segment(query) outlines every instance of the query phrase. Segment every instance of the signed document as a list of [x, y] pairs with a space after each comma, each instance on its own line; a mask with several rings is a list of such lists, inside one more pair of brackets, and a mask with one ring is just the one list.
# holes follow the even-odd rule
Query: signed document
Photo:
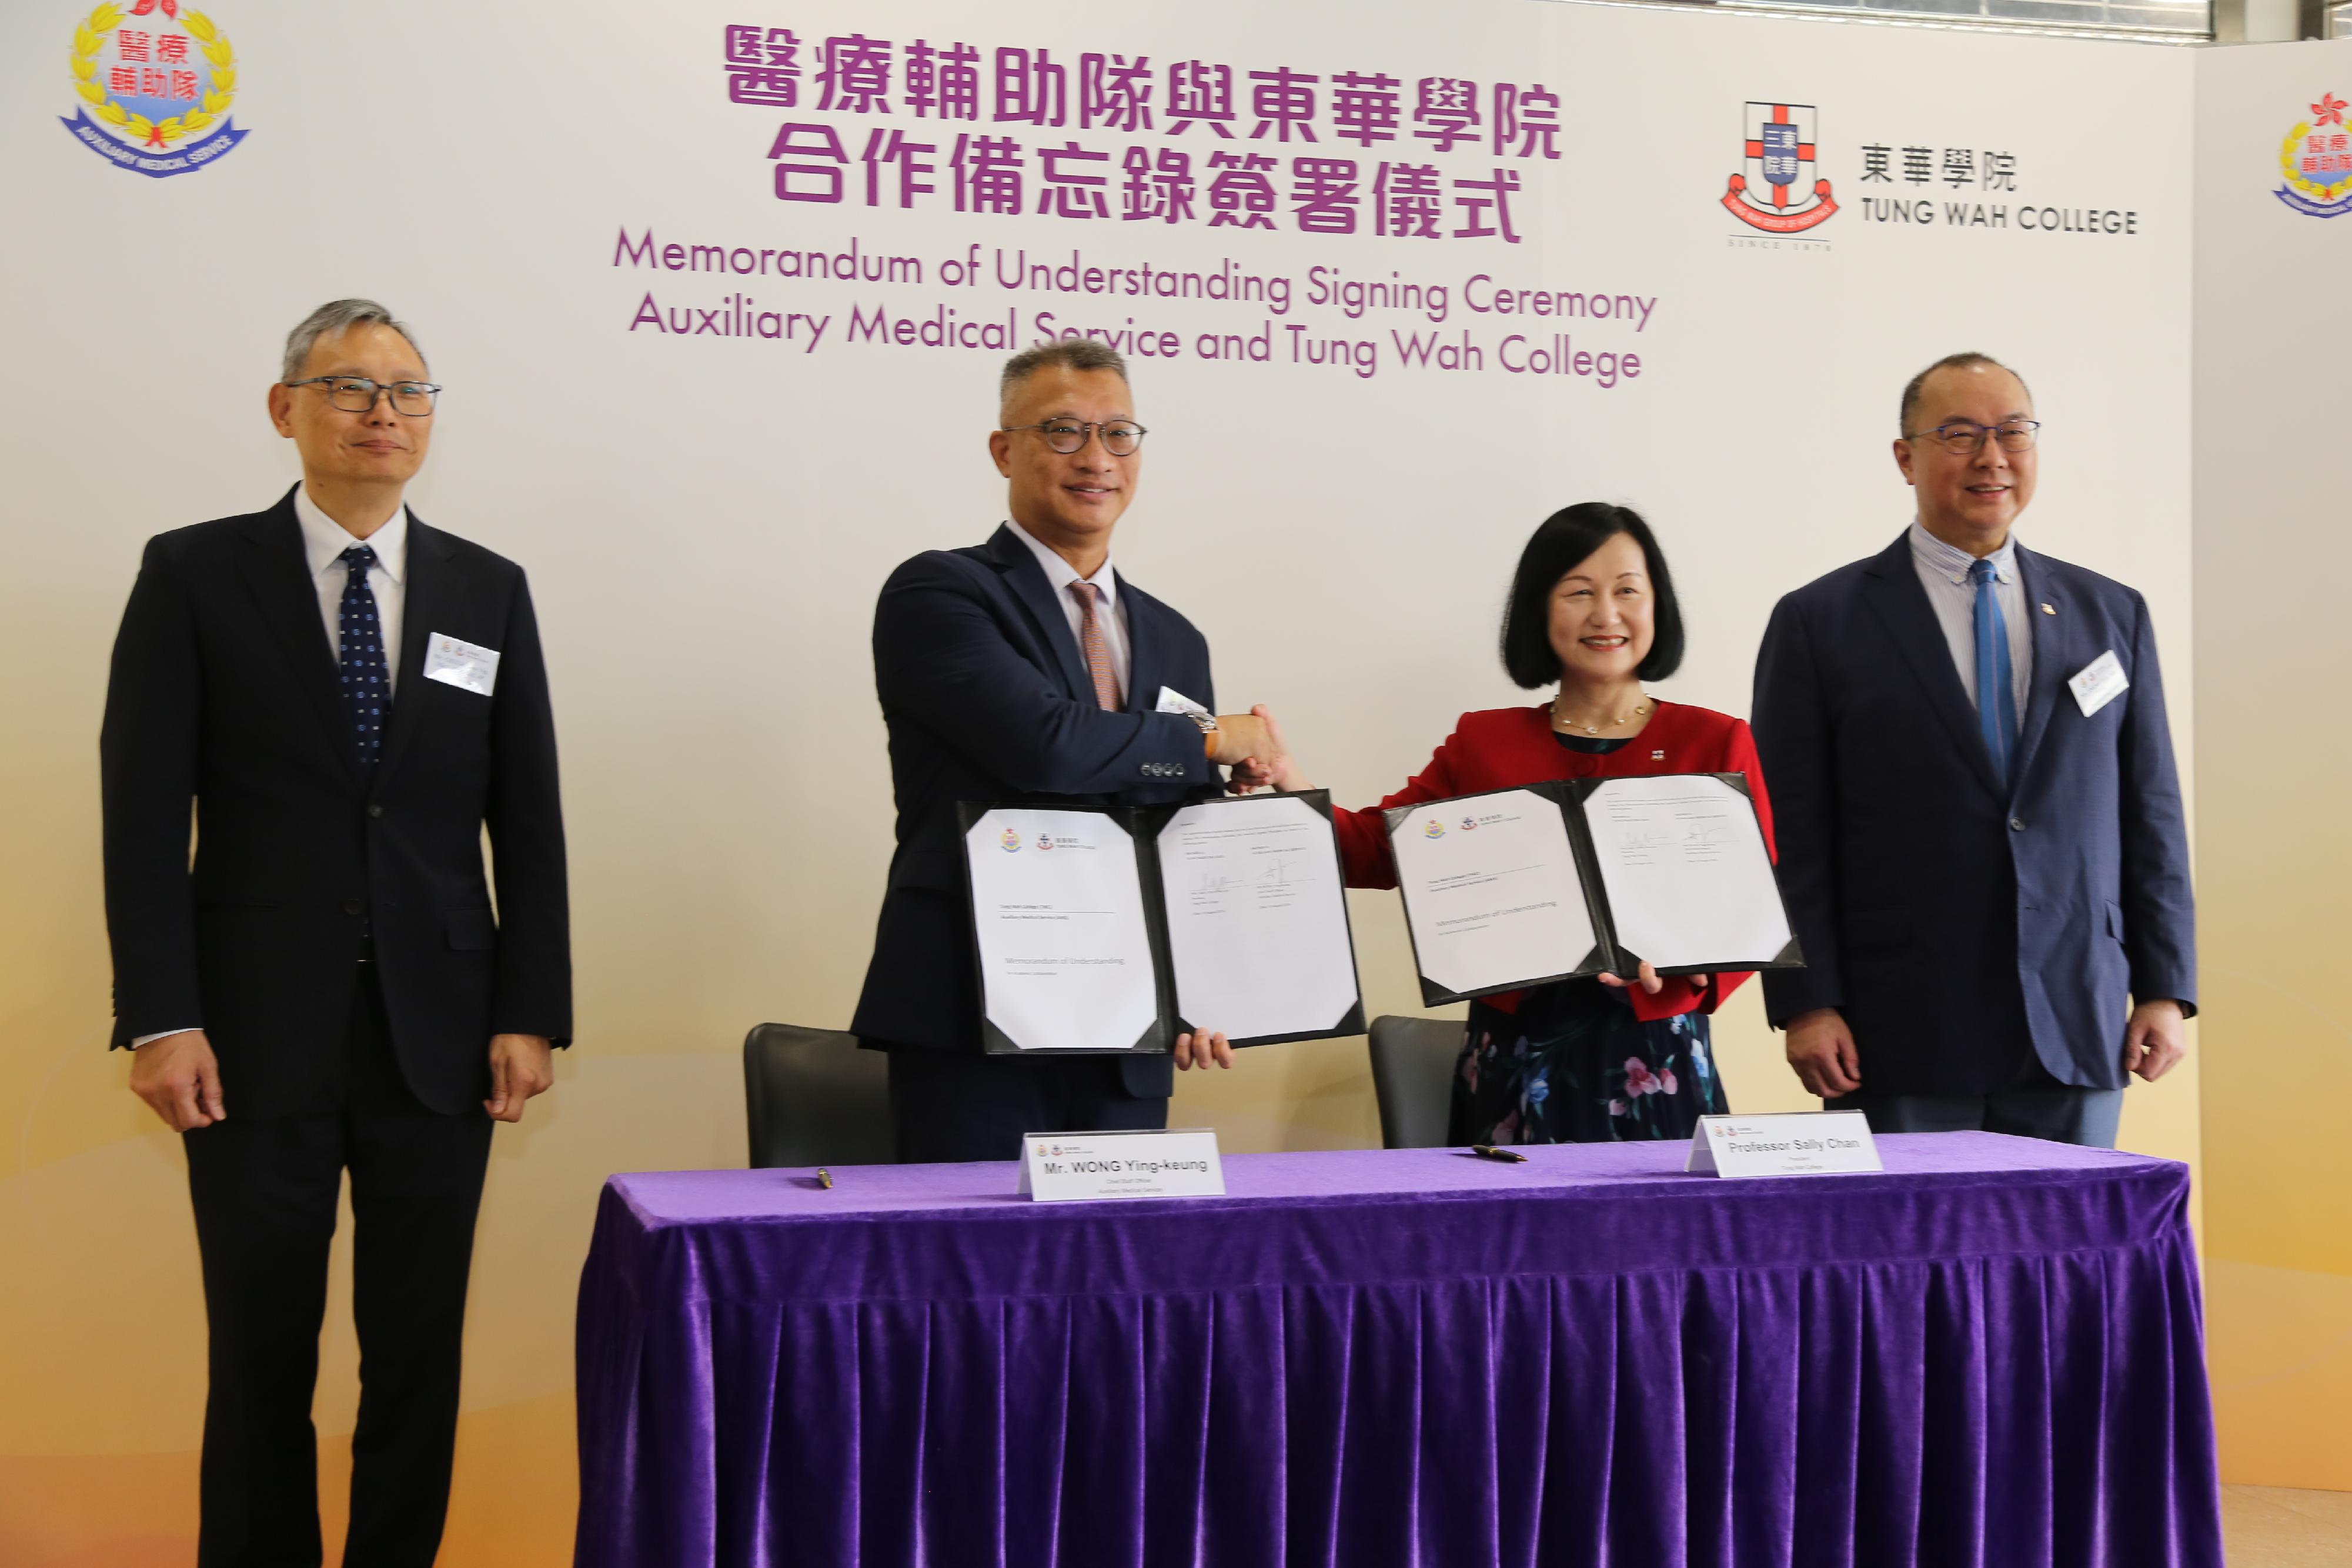
[[1684, 774], [1553, 781], [1391, 810], [1385, 815], [1426, 1006], [1608, 971], [1630, 978], [1645, 960], [1663, 975], [1802, 967], [1745, 777], [1736, 774]]
[[964, 804], [964, 847], [985, 1050], [994, 1053], [1166, 1051], [1184, 1030], [1223, 1032], [1235, 1046], [1361, 1033], [1365, 1026], [1328, 795], [1307, 791], [1138, 809]]
[[1467, 996], [1598, 971], [1605, 967], [1560, 801], [1533, 789], [1503, 791], [1407, 809], [1390, 827], [1411, 938], [1422, 975], [1454, 996]]
[[1104, 812], [1040, 809], [999, 809], [984, 812], [965, 834], [985, 1021], [1022, 1051], [1122, 1051], [1156, 1033], [1160, 1015], [1155, 961], [1132, 835], [1118, 818]]
[[1697, 968], [1751, 969], [1775, 961], [1793, 938], [1750, 798], [1718, 776], [1705, 774], [1601, 779], [1582, 802], [1618, 946], [1663, 971]]
[[1235, 1040], [1328, 1034], [1360, 1003], [1339, 864], [1329, 819], [1298, 795], [1267, 795], [1192, 805], [1178, 810], [1159, 832], [1157, 847], [1178, 1016], [1183, 1026], [1217, 1030]]

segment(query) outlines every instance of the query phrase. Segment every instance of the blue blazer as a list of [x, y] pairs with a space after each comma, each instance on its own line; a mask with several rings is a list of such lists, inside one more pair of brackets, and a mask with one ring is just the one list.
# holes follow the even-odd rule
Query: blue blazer
[[[2032, 671], [2011, 787], [1997, 778], [1946, 640], [1916, 574], [1906, 533], [1878, 555], [1835, 570], [1780, 601], [1759, 651], [1751, 721], [1775, 806], [1782, 886], [1808, 967], [1764, 977], [1772, 1023], [1819, 1007], [1841, 1008], [1854, 1035], [1866, 1093], [1979, 1094], [2007, 1087], [2030, 1048], [2061, 1082], [2105, 1090], [2123, 1085], [2122, 1044], [2130, 999], [2176, 998], [2193, 1013], [2196, 978], [2188, 844], [2152, 626], [2138, 592], [2077, 566], [2017, 549], [2033, 642]], [[2120, 660], [2130, 688], [2086, 718], [2065, 683], [2106, 651]]]
[[[958, 803], [1056, 798], [1095, 805], [1140, 805], [1188, 800], [1220, 787], [1197, 726], [1185, 715], [1152, 712], [1163, 685], [1215, 711], [1208, 643], [1185, 618], [1120, 575], [1118, 591], [1129, 633], [1130, 671], [1125, 712], [1102, 710], [1066, 618], [1035, 558], [1007, 524], [981, 547], [924, 553], [899, 566], [880, 592], [873, 634], [877, 686], [887, 729], [897, 812], [897, 841], [866, 980], [851, 1028], [866, 1043], [980, 1051], [975, 964], [957, 815]], [[1145, 1098], [1171, 1092], [1171, 1060], [1164, 1054], [1123, 1059], [1128, 1091]]]

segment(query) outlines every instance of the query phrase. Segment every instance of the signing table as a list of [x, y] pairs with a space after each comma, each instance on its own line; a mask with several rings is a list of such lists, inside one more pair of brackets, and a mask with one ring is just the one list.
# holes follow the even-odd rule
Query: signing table
[[604, 1191], [578, 1310], [582, 1568], [1160, 1565], [1611, 1564], [1611, 1568], [2220, 1568], [2218, 1491], [2183, 1166], [1978, 1133], [1881, 1138], [1885, 1175], [1732, 1182], [1682, 1175], [1680, 1145], [1533, 1147], [1519, 1166], [1430, 1150], [1227, 1156], [1228, 1197], [1041, 1205], [1016, 1196], [1013, 1164], [842, 1168], [829, 1191], [800, 1171], [616, 1176]]

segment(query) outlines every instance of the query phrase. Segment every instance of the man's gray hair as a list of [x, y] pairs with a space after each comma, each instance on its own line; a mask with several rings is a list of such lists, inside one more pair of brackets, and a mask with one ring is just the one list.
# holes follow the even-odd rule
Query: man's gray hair
[[1010, 358], [1003, 367], [1000, 386], [1000, 408], [1008, 408], [1018, 387], [1033, 374], [1052, 365], [1077, 371], [1110, 371], [1128, 382], [1127, 361], [1119, 352], [1099, 340], [1082, 339], [1060, 339], [1023, 350]]
[[1989, 355], [1979, 351], [1968, 350], [1947, 355], [1917, 372], [1905, 386], [1900, 402], [1898, 433], [1906, 439], [1912, 435], [1910, 425], [1927, 379], [1937, 371], [1948, 369], [1992, 368], [2010, 373], [2031, 394], [2021, 376], [2011, 367]]
[[425, 356], [414, 332], [381, 304], [365, 298], [343, 298], [320, 306], [288, 335], [283, 362], [282, 380], [297, 380], [315, 343], [321, 338], [334, 336], [357, 326], [383, 325], [400, 333], [416, 351], [421, 365]]

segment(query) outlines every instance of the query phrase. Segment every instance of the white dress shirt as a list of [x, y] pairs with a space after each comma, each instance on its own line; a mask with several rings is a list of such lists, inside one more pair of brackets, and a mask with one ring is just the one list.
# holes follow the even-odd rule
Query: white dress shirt
[[1068, 591], [1071, 584], [1083, 580], [1097, 589], [1097, 622], [1122, 701], [1133, 702], [1129, 685], [1130, 663], [1126, 616], [1118, 595], [1115, 569], [1108, 556], [1092, 577], [1081, 579], [1072, 565], [1013, 521], [1010, 528], [1036, 558], [1065, 614], [1075, 643], [1083, 655], [1081, 598]]
[[[339, 559], [343, 550], [362, 542], [373, 549], [377, 556], [368, 573], [369, 587], [376, 601], [388, 680], [396, 685], [400, 656], [407, 525], [404, 505], [367, 540], [357, 539], [321, 510], [302, 487], [297, 487], [294, 503], [302, 535], [307, 563], [314, 581], [331, 653], [340, 665], [340, 605], [348, 581], [349, 567]], [[134, 1039], [130, 1046], [134, 1051], [157, 1040], [190, 1030], [163, 1030]]]
[[350, 568], [339, 559], [344, 549], [362, 543], [373, 549], [376, 557], [366, 577], [376, 603], [387, 676], [395, 695], [401, 655], [408, 517], [404, 506], [365, 540], [358, 539], [323, 512], [301, 486], [295, 494], [295, 508], [301, 528], [307, 561], [314, 581], [331, 652], [341, 664], [340, 608]]
[[[1915, 519], [1907, 532], [1915, 567], [1947, 641], [1970, 706], [1977, 706], [1975, 612], [1976, 591], [1968, 575], [1976, 558], [1932, 536]], [[2014, 534], [1989, 558], [1994, 569], [1995, 596], [2001, 611], [2010, 651], [2013, 695], [2021, 728], [2025, 716], [2033, 654], [2030, 610], [2016, 559]]]

